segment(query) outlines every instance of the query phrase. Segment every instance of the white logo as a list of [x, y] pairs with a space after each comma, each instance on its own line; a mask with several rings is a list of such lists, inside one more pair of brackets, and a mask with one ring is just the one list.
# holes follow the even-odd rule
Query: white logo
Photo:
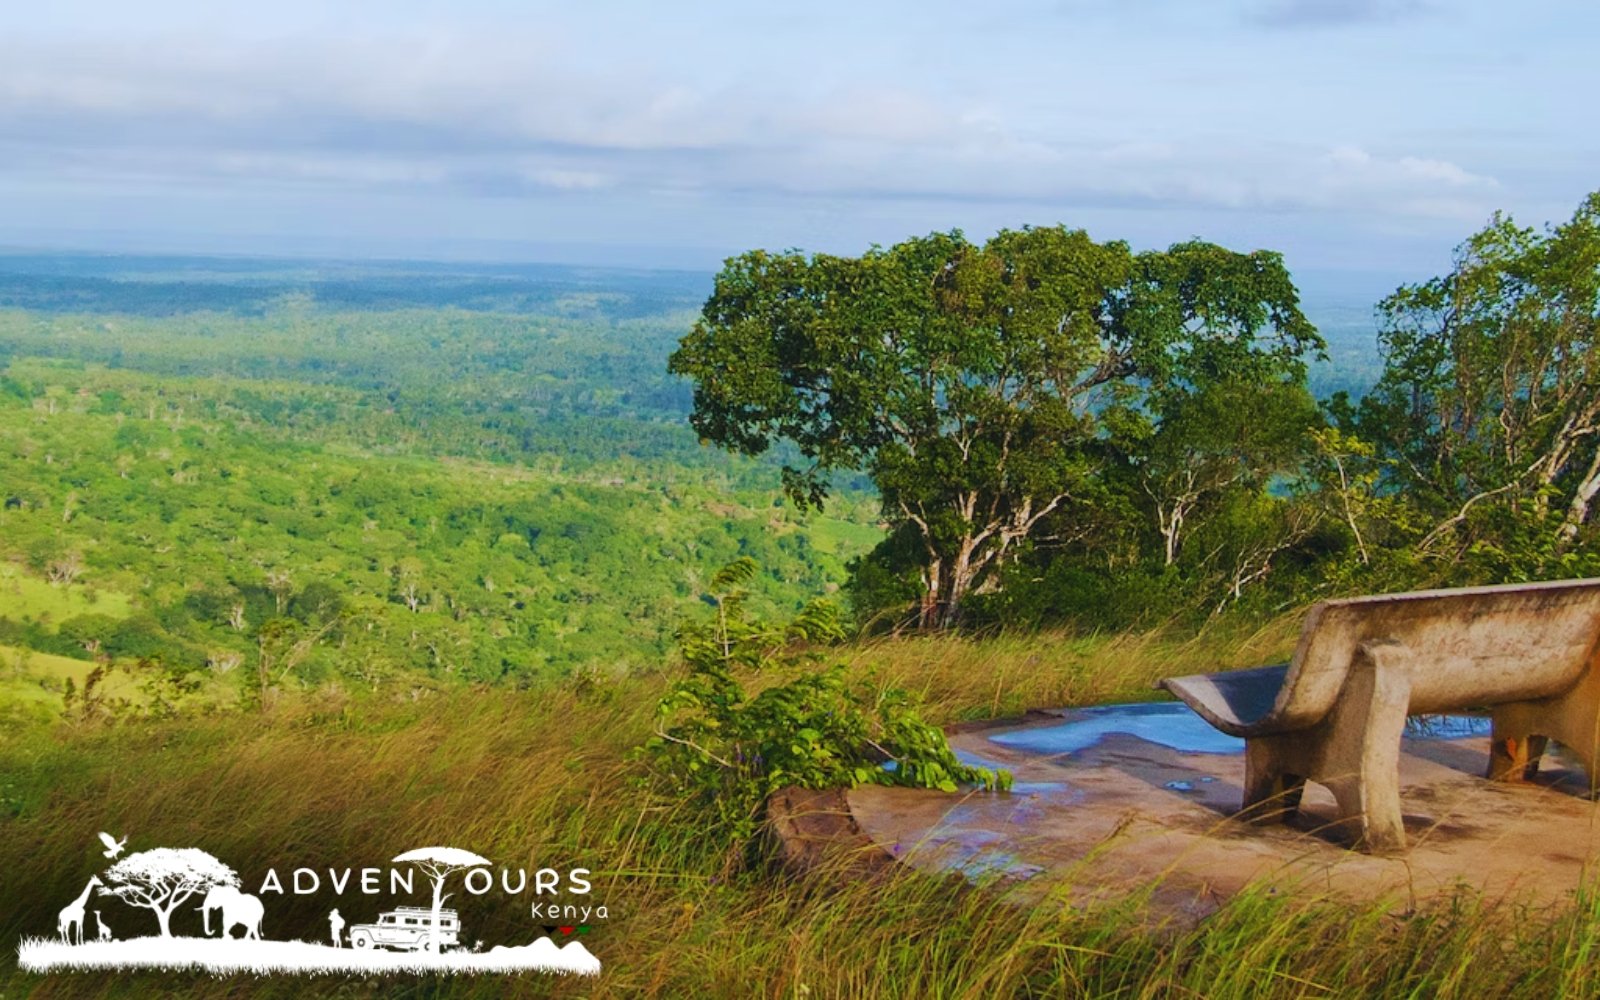
[[[269, 869], [257, 895], [243, 890], [237, 872], [203, 849], [159, 847], [127, 854], [86, 881], [81, 892], [59, 912], [55, 937], [24, 937], [19, 948], [19, 968], [32, 972], [135, 969], [202, 970], [214, 973], [378, 973], [395, 972], [599, 974], [601, 964], [576, 937], [559, 946], [543, 926], [529, 943], [482, 950], [483, 941], [466, 947], [460, 910], [443, 905], [454, 895], [444, 889], [454, 874], [466, 872], [460, 881], [470, 894], [481, 895], [496, 884], [490, 859], [454, 847], [430, 847], [406, 852], [393, 859], [389, 887], [411, 893], [414, 872], [426, 877], [431, 905], [396, 905], [366, 916], [369, 897], [382, 891], [381, 868], [363, 868], [360, 877], [329, 871], [333, 892], [360, 891], [362, 914], [349, 922], [336, 906], [328, 915], [329, 937], [312, 941], [272, 938], [270, 920], [262, 896], [286, 891], [275, 869]], [[173, 934], [173, 915], [188, 906], [201, 912], [204, 937]], [[321, 879], [308, 869], [295, 869], [290, 880], [297, 895], [321, 890]], [[534, 894], [559, 890], [559, 873], [544, 868], [532, 880]], [[101, 831], [104, 858], [117, 859], [128, 843]], [[567, 876], [568, 892], [587, 893], [586, 869], [573, 869]], [[513, 889], [510, 874], [502, 869], [499, 882], [507, 893], [520, 893], [529, 885], [524, 870]], [[530, 908], [533, 917], [579, 910], [535, 901]], [[585, 917], [606, 918], [605, 905], [580, 908]], [[114, 934], [103, 913], [109, 911], [123, 934]], [[310, 888], [302, 888], [302, 873], [311, 875]], [[85, 933], [92, 913], [95, 933]], [[561, 932], [570, 935], [576, 928], [562, 925]]]
[[120, 842], [106, 832], [100, 832], [98, 835], [101, 841], [105, 844], [107, 849], [102, 855], [107, 858], [114, 859], [124, 850], [128, 838], [124, 836]]

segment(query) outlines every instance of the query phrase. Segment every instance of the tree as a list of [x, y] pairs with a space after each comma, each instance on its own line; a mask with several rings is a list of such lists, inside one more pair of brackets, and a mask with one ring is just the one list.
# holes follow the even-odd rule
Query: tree
[[1267, 383], [1301, 383], [1303, 354], [1322, 343], [1299, 309], [1297, 293], [1277, 253], [1238, 254], [1200, 241], [1135, 255], [1121, 242], [1098, 244], [1082, 232], [1058, 227], [1001, 232], [980, 247], [955, 232], [916, 238], [854, 258], [753, 251], [727, 261], [697, 323], [670, 359], [670, 369], [695, 380], [692, 424], [704, 439], [747, 454], [758, 454], [780, 441], [791, 441], [808, 464], [783, 468], [784, 489], [801, 507], [825, 502], [829, 473], [853, 468], [870, 474], [891, 527], [909, 526], [921, 549], [920, 625], [932, 628], [957, 622], [965, 596], [994, 579], [996, 569], [1055, 512], [1089, 491], [1105, 463], [1104, 438], [1117, 421], [1149, 416], [1224, 377]]
[[460, 849], [447, 847], [428, 847], [405, 852], [392, 860], [396, 863], [411, 863], [429, 877], [433, 886], [432, 919], [432, 932], [427, 941], [428, 950], [436, 955], [440, 950], [440, 916], [443, 902], [447, 895], [442, 893], [444, 883], [448, 876], [458, 871], [491, 865], [490, 861], [471, 852]]
[[1379, 305], [1385, 372], [1359, 413], [1358, 433], [1375, 444], [1391, 472], [1389, 488], [1406, 496], [1433, 520], [1418, 546], [1423, 553], [1459, 562], [1468, 552], [1500, 551], [1508, 573], [1541, 572], [1548, 560], [1569, 551], [1591, 520], [1600, 482], [1600, 194], [1589, 194], [1568, 223], [1541, 232], [1519, 227], [1500, 213], [1457, 249], [1450, 273], [1401, 288]]
[[235, 872], [209, 853], [195, 848], [178, 849], [158, 848], [128, 855], [107, 870], [104, 880], [112, 887], [109, 891], [130, 904], [151, 909], [156, 913], [162, 937], [171, 937], [170, 918], [173, 911], [186, 900], [196, 895], [203, 895], [210, 887], [224, 885], [236, 888], [241, 884]]
[[288, 569], [278, 568], [266, 572], [266, 584], [274, 597], [276, 614], [281, 617], [284, 613], [286, 604], [293, 591], [292, 577]]
[[338, 613], [315, 624], [303, 624], [292, 618], [273, 618], [263, 623], [256, 633], [257, 654], [255, 690], [251, 693], [258, 699], [260, 707], [266, 707], [268, 692], [274, 685], [282, 683], [311, 653], [322, 640], [345, 621], [346, 615]]
[[422, 561], [414, 557], [408, 556], [399, 560], [391, 569], [396, 595], [411, 612], [416, 613], [427, 600], [427, 595], [424, 589], [423, 580], [426, 570]]
[[307, 625], [319, 624], [338, 616], [345, 610], [346, 603], [344, 593], [337, 587], [324, 581], [312, 581], [292, 597], [288, 604], [288, 615]]
[[1109, 435], [1110, 448], [1124, 467], [1119, 474], [1131, 480], [1134, 504], [1145, 509], [1159, 537], [1162, 566], [1175, 566], [1188, 538], [1210, 516], [1239, 494], [1255, 496], [1266, 491], [1275, 478], [1296, 476], [1315, 441], [1311, 435], [1319, 420], [1315, 402], [1303, 384], [1296, 381], [1255, 381], [1220, 364], [1216, 373], [1204, 383], [1152, 400], [1147, 408], [1124, 413]]
[[61, 585], [70, 586], [81, 574], [84, 568], [84, 558], [80, 552], [73, 550], [50, 562], [47, 571], [49, 582], [54, 585]]
[[92, 657], [98, 656], [111, 636], [115, 634], [123, 624], [121, 620], [100, 613], [91, 613], [73, 617], [62, 622], [58, 629], [58, 634], [62, 639], [69, 640], [79, 645]]

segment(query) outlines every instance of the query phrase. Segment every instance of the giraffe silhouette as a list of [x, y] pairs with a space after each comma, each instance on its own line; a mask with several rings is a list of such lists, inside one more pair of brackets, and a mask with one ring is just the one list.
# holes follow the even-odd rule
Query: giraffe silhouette
[[98, 936], [98, 941], [105, 942], [112, 940], [112, 934], [109, 928], [104, 921], [101, 913], [98, 909], [94, 911], [97, 920]]
[[61, 910], [58, 917], [58, 931], [64, 943], [83, 944], [83, 926], [85, 919], [86, 901], [93, 891], [104, 884], [96, 874], [90, 878], [84, 889], [75, 900]]

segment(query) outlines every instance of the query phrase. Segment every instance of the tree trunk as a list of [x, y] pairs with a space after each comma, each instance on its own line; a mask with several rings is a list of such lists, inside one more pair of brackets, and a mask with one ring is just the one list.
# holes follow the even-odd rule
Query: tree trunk
[[970, 592], [977, 572], [973, 565], [973, 555], [977, 545], [972, 539], [963, 539], [958, 556], [951, 567], [945, 593], [944, 614], [941, 627], [950, 628], [958, 623], [965, 598]]
[[434, 888], [432, 912], [432, 930], [428, 944], [429, 952], [436, 955], [440, 953], [440, 936], [441, 932], [440, 927], [441, 912], [443, 899], [441, 895], [444, 878], [440, 877], [434, 881]]
[[932, 557], [929, 564], [923, 571], [923, 592], [920, 598], [917, 623], [919, 631], [929, 632], [937, 630], [940, 626], [940, 598], [942, 590], [942, 560]]
[[170, 929], [170, 918], [173, 908], [163, 909], [159, 907], [153, 907], [158, 919], [160, 931], [160, 935], [164, 938], [171, 938], [172, 936]]
[[918, 614], [918, 630], [926, 632], [938, 631], [950, 628], [958, 623], [963, 602], [972, 587], [974, 574], [970, 567], [971, 540], [964, 540], [961, 555], [954, 559], [934, 559], [923, 571], [924, 589], [920, 599]]
[[1597, 448], [1583, 479], [1578, 486], [1558, 535], [1557, 552], [1564, 553], [1576, 539], [1581, 528], [1588, 520], [1591, 505], [1597, 493], [1600, 493], [1600, 448]]

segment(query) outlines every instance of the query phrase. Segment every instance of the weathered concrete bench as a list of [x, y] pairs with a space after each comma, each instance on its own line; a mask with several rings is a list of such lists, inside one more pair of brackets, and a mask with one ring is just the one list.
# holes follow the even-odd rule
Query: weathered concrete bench
[[1405, 848], [1399, 796], [1398, 761], [1406, 716], [1492, 707], [1490, 779], [1517, 781], [1534, 774], [1547, 737], [1558, 740], [1581, 760], [1594, 785], [1600, 732], [1600, 579], [1393, 594], [1323, 602], [1308, 613], [1293, 659], [1287, 664], [1232, 672], [1171, 678], [1159, 682], [1220, 730], [1247, 740], [1243, 813], [1253, 819], [1287, 819], [1296, 812], [1305, 780], [1325, 785], [1337, 800], [1338, 818], [1370, 853], [1392, 853]]

